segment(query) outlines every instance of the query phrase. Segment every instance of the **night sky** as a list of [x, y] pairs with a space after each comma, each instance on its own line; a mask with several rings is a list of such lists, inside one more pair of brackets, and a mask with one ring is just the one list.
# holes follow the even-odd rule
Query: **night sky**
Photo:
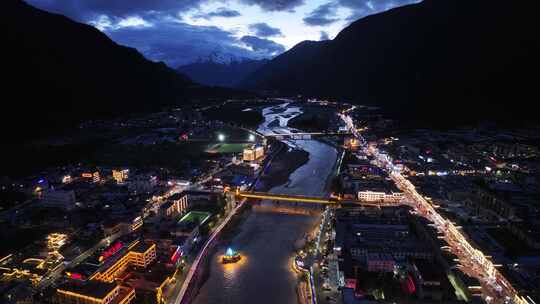
[[169, 66], [174, 67], [216, 54], [225, 58], [268, 58], [279, 54], [304, 40], [321, 40], [334, 38], [340, 30], [358, 18], [395, 7], [420, 1], [416, 0], [221, 0], [214, 1], [196, 0], [27, 0], [27, 2], [39, 8], [65, 15], [75, 20], [92, 25], [104, 32], [118, 43], [136, 48], [149, 59], [166, 62]]

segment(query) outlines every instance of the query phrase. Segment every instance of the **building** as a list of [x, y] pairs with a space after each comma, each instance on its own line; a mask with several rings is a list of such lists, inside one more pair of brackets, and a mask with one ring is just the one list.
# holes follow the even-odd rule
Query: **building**
[[104, 232], [104, 235], [108, 237], [113, 235], [120, 234], [127, 234], [129, 231], [129, 225], [128, 225], [124, 222], [122, 222], [110, 220], [103, 223], [101, 225]]
[[156, 244], [139, 241], [129, 247], [127, 251], [120, 249], [112, 255], [118, 252], [119, 254], [114, 257], [109, 257], [109, 260], [104, 262], [103, 267], [92, 275], [89, 279], [92, 280], [96, 280], [106, 282], [112, 282], [122, 274], [130, 266], [145, 268], [156, 259]]
[[99, 171], [94, 171], [96, 172], [85, 172], [81, 174], [81, 177], [89, 181], [91, 181], [95, 183], [97, 183], [101, 181], [101, 177]]
[[259, 159], [263, 157], [264, 155], [264, 147], [260, 145], [255, 145], [255, 146], [248, 148], [244, 149], [243, 152], [243, 160], [246, 161], [254, 161]]
[[128, 232], [132, 232], [135, 231], [141, 227], [143, 227], [142, 226], [144, 222], [142, 216], [136, 216], [130, 223], [130, 231]]
[[375, 202], [375, 201], [390, 202], [399, 202], [404, 198], [404, 194], [400, 192], [393, 192], [389, 193], [381, 192], [371, 191], [367, 190], [369, 191], [359, 191], [358, 194], [358, 199], [362, 201]]
[[64, 184], [68, 184], [72, 182], [72, 178], [71, 175], [66, 175], [62, 177], [62, 183]]
[[207, 212], [195, 211], [191, 211], [183, 216], [178, 222], [176, 226], [176, 231], [173, 233], [175, 237], [185, 237], [185, 241], [183, 243], [184, 248], [183, 252], [188, 252], [190, 249], [192, 244], [196, 242], [198, 238], [199, 234], [199, 227], [207, 222], [210, 218], [211, 214]]
[[362, 164], [347, 164], [347, 173], [354, 179], [382, 179], [382, 175], [385, 173], [381, 169], [371, 164], [364, 163]]
[[70, 210], [75, 207], [75, 194], [73, 190], [45, 190], [42, 195], [42, 200], [43, 204], [52, 207], [58, 207], [66, 210]]
[[346, 137], [344, 140], [344, 146], [352, 150], [357, 150], [360, 145], [360, 141], [357, 139], [353, 137]]
[[187, 193], [183, 192], [181, 193], [177, 193], [171, 196], [168, 201], [163, 204], [159, 207], [159, 212], [162, 217], [174, 217], [178, 215], [184, 214], [187, 210], [188, 206], [188, 197]]
[[367, 270], [371, 272], [390, 272], [394, 271], [396, 264], [394, 259], [392, 255], [385, 253], [368, 253], [366, 256], [366, 262]]
[[113, 179], [118, 183], [116, 184], [123, 184], [126, 179], [127, 179], [129, 175], [129, 170], [127, 169], [123, 169], [125, 170], [112, 170], [112, 175]]
[[120, 217], [122, 218], [117, 218], [109, 219], [103, 222], [101, 226], [104, 232], [105, 236], [109, 236], [119, 234], [124, 235], [132, 232], [138, 230], [142, 226], [144, 222], [142, 216], [135, 214], [135, 215]]
[[53, 303], [64, 304], [130, 304], [135, 297], [135, 292], [133, 288], [121, 286], [116, 283], [111, 283], [95, 281], [81, 282], [71, 281], [58, 287], [52, 301]]
[[157, 185], [158, 181], [157, 177], [153, 176], [144, 176], [138, 175], [133, 178], [130, 178], [129, 182], [127, 183], [128, 185], [128, 190], [132, 192], [143, 193], [145, 193], [152, 192]]
[[483, 211], [489, 211], [494, 213], [497, 215], [507, 219], [512, 219], [515, 215], [515, 211], [513, 206], [506, 200], [497, 195], [485, 190], [477, 189], [474, 194], [475, 194], [474, 199], [466, 200], [465, 202], [467, 206], [471, 207], [476, 214], [479, 214]]
[[228, 168], [230, 169], [232, 173], [247, 176], [252, 176], [258, 173], [260, 169], [259, 165], [255, 163], [254, 163], [249, 164], [232, 165]]

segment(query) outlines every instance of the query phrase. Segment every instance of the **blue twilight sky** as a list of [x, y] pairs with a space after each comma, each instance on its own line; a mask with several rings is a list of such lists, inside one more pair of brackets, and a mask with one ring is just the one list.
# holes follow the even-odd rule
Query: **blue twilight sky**
[[25, 0], [30, 4], [39, 8], [65, 15], [75, 20], [92, 25], [101, 30], [118, 43], [136, 48], [149, 59], [166, 62], [169, 66], [174, 67], [216, 54], [227, 57], [268, 58], [279, 54], [304, 40], [321, 40], [334, 38], [340, 30], [356, 19], [395, 7], [421, 1], [419, 0]]

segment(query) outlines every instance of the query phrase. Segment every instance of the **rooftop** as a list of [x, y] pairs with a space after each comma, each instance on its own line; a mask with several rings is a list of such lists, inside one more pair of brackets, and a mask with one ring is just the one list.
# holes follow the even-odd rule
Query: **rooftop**
[[108, 283], [99, 281], [95, 281], [91, 280], [93, 281], [88, 281], [84, 283], [77, 282], [73, 281], [68, 282], [58, 287], [57, 291], [67, 291], [72, 292], [83, 295], [100, 299], [102, 299], [108, 295], [112, 291], [117, 287], [117, 283]]
[[131, 249], [130, 251], [138, 253], [143, 253], [147, 251], [153, 246], [156, 245], [153, 243], [141, 241], [139, 243], [132, 248]]

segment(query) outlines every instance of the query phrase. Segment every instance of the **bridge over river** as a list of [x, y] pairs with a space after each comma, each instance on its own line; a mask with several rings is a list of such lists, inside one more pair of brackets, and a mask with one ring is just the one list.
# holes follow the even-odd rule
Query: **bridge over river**
[[236, 191], [235, 195], [239, 198], [244, 198], [257, 199], [292, 202], [322, 204], [327, 205], [348, 204], [352, 204], [371, 207], [388, 207], [397, 206], [405, 204], [405, 201], [371, 201], [365, 200], [343, 199], [339, 197], [320, 197], [299, 195], [281, 194], [262, 192], [250, 192]]

